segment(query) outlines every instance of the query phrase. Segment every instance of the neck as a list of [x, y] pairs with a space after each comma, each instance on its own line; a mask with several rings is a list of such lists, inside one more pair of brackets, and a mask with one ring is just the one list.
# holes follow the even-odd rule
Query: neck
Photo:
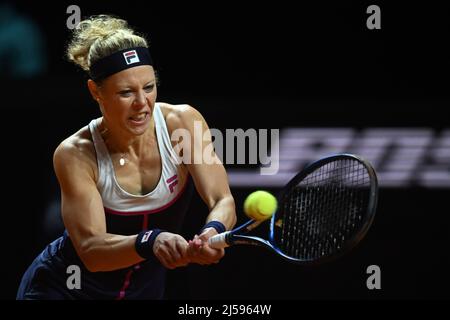
[[142, 135], [137, 136], [131, 135], [129, 133], [122, 130], [112, 130], [105, 119], [102, 117], [100, 123], [98, 127], [102, 137], [106, 144], [108, 149], [112, 153], [121, 154], [123, 158], [124, 155], [141, 157], [139, 156], [144, 153], [145, 147], [150, 145], [149, 141], [152, 141], [156, 139], [155, 132], [155, 126], [153, 116], [151, 120], [149, 126]]

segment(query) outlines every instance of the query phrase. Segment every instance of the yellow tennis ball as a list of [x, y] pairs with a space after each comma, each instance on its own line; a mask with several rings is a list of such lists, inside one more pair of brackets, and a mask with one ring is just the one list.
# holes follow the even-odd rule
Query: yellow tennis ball
[[244, 204], [244, 211], [247, 216], [252, 219], [262, 221], [270, 218], [277, 209], [277, 200], [271, 193], [261, 190], [253, 192], [245, 199]]

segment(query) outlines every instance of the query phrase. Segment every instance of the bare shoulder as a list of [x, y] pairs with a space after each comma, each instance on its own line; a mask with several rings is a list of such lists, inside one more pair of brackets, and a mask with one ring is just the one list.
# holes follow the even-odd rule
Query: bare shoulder
[[176, 105], [165, 103], [160, 102], [159, 104], [162, 112], [165, 118], [169, 131], [172, 131], [179, 128], [185, 128], [192, 125], [194, 121], [204, 121], [203, 117], [198, 110], [196, 110], [193, 106], [186, 104], [180, 104]]
[[95, 179], [96, 174], [96, 157], [93, 142], [88, 127], [86, 126], [78, 131], [61, 142], [54, 152], [53, 160], [56, 173], [65, 172], [77, 168], [88, 169]]

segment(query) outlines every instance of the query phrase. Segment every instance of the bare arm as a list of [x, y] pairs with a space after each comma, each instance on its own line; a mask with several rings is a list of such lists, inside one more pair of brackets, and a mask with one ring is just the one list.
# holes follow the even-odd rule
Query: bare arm
[[137, 235], [125, 236], [107, 233], [104, 210], [101, 197], [96, 187], [93, 170], [85, 147], [65, 141], [56, 149], [54, 156], [54, 167], [61, 188], [62, 198], [62, 213], [63, 221], [78, 254], [86, 267], [91, 271], [109, 271], [127, 267], [144, 260], [136, 252], [134, 245]]
[[[210, 131], [208, 126], [205, 120], [199, 112], [190, 106], [185, 106], [177, 115], [173, 121], [168, 121], [178, 128], [185, 128], [190, 132], [191, 142], [191, 147], [190, 158], [186, 165], [194, 181], [197, 191], [209, 209], [209, 214], [205, 222], [216, 220], [222, 222], [228, 231], [236, 224], [235, 203], [229, 187], [227, 175], [224, 167], [220, 160], [214, 151]], [[202, 128], [201, 135], [195, 132], [195, 126]], [[209, 159], [204, 159], [206, 155]]]
[[[177, 148], [194, 181], [197, 191], [209, 209], [209, 213], [206, 219], [205, 223], [213, 220], [221, 222], [227, 230], [232, 229], [236, 222], [235, 203], [228, 184], [228, 180], [224, 166], [214, 151], [210, 131], [206, 122], [200, 113], [193, 108], [187, 105], [177, 106], [177, 111], [170, 114], [167, 119], [169, 130], [173, 133], [175, 129], [187, 130], [190, 138], [190, 143], [187, 147], [185, 143], [179, 142], [184, 147]], [[216, 249], [208, 247], [207, 240], [217, 233], [216, 228], [210, 227], [203, 230], [199, 236], [195, 235], [194, 239], [189, 241], [188, 255], [191, 262], [202, 264], [206, 264], [217, 263], [224, 255], [224, 249]], [[190, 150], [183, 150], [183, 148], [190, 147]], [[199, 128], [201, 131], [199, 135]]]

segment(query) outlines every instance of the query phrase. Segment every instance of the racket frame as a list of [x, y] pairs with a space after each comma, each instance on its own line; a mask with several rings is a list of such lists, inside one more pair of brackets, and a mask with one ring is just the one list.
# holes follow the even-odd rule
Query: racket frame
[[316, 259], [306, 260], [308, 259], [298, 259], [285, 255], [275, 243], [275, 239], [276, 214], [274, 214], [271, 219], [269, 234], [269, 242], [276, 253], [285, 259], [291, 261], [304, 265], [315, 265], [325, 263], [337, 259], [352, 249], [364, 238], [373, 222], [375, 216], [378, 200], [378, 180], [375, 170], [369, 162], [361, 157], [353, 154], [345, 153], [340, 153], [324, 157], [309, 164], [294, 177], [289, 182], [281, 191], [277, 199], [279, 203], [283, 203], [284, 199], [294, 187], [308, 175], [315, 170], [325, 164], [338, 160], [342, 160], [349, 159], [356, 160], [366, 168], [369, 176], [370, 186], [369, 194], [370, 194], [365, 221], [360, 229], [351, 239], [347, 240], [345, 244], [340, 250], [333, 254]]
[[367, 170], [370, 179], [370, 196], [365, 220], [359, 231], [349, 240], [345, 244], [339, 251], [331, 255], [309, 260], [303, 259], [298, 259], [284, 254], [281, 250], [275, 243], [275, 236], [276, 212], [271, 216], [270, 223], [269, 238], [268, 240], [255, 236], [244, 235], [267, 220], [261, 221], [250, 220], [233, 230], [226, 232], [225, 236], [225, 240], [228, 245], [241, 244], [261, 246], [274, 251], [283, 258], [288, 261], [303, 265], [316, 265], [336, 259], [354, 248], [364, 237], [368, 231], [374, 219], [375, 214], [378, 201], [378, 179], [375, 171], [369, 162], [359, 156], [347, 153], [342, 153], [324, 157], [309, 164], [288, 182], [288, 183], [280, 192], [277, 198], [278, 203], [283, 203], [284, 199], [295, 186], [309, 174], [318, 168], [327, 163], [337, 160], [351, 159], [360, 162]]

